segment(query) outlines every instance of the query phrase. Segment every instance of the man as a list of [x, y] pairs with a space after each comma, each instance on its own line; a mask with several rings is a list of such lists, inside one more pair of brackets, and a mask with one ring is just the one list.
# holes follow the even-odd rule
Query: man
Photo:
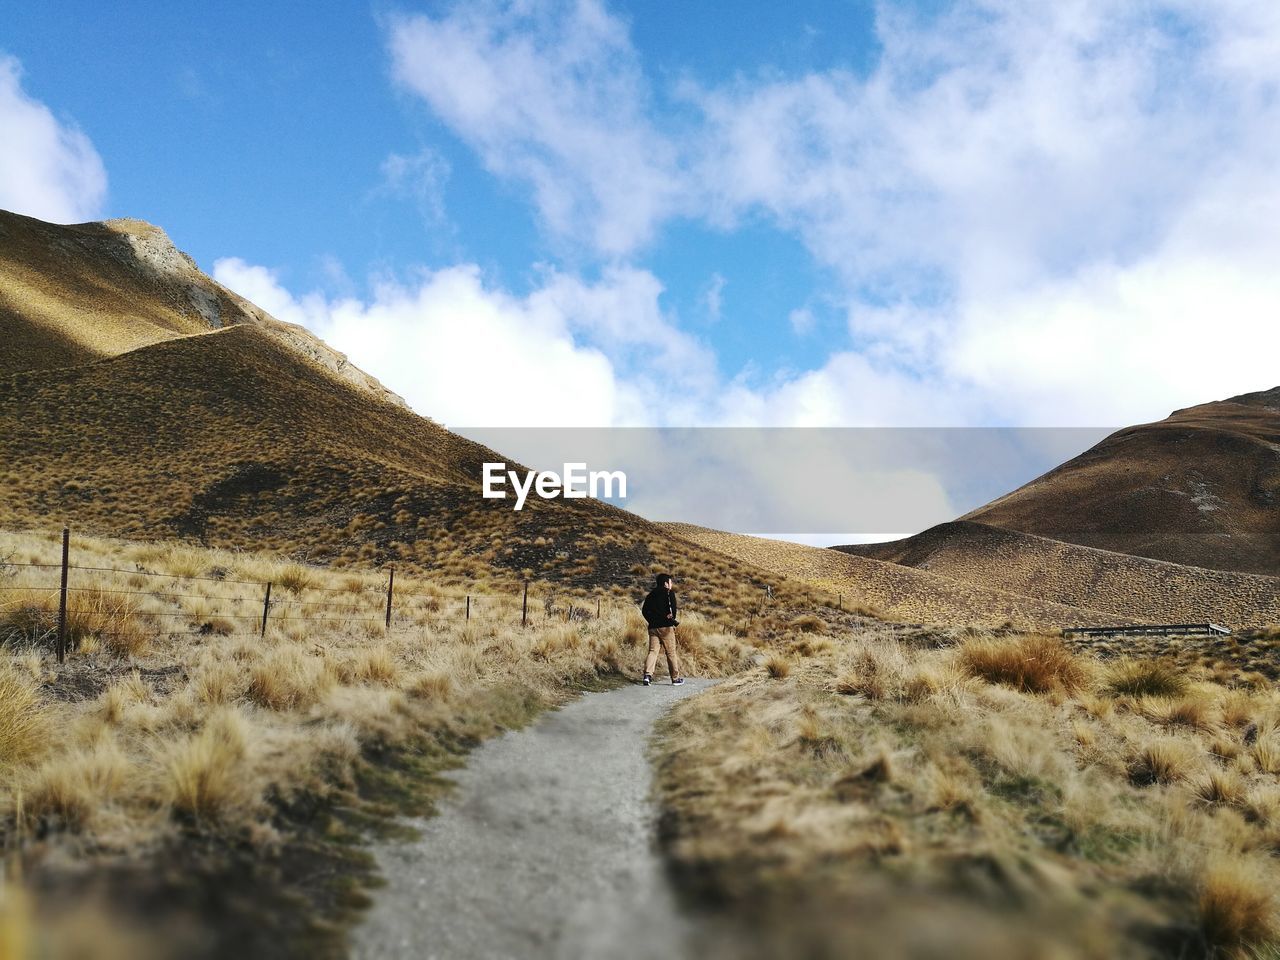
[[671, 574], [657, 574], [655, 586], [645, 598], [641, 610], [648, 625], [649, 649], [642, 681], [644, 685], [650, 686], [660, 647], [665, 653], [672, 684], [677, 685], [685, 683], [681, 675], [679, 657], [676, 645], [675, 628], [678, 624], [677, 615], [678, 605]]

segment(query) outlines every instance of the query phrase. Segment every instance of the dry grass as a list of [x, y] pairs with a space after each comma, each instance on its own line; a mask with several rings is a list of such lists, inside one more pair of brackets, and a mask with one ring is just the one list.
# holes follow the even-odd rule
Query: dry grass
[[1137, 785], [1160, 784], [1169, 784], [1186, 778], [1198, 759], [1194, 746], [1186, 741], [1167, 738], [1158, 738], [1139, 745], [1129, 765], [1130, 779]]
[[248, 726], [241, 714], [230, 708], [223, 708], [210, 715], [201, 731], [163, 749], [161, 761], [164, 773], [164, 788], [170, 806], [175, 813], [198, 822], [216, 822], [241, 811], [256, 799], [252, 772], [248, 765]]
[[247, 696], [256, 703], [273, 710], [287, 710], [302, 709], [312, 706], [331, 688], [334, 680], [324, 661], [291, 647], [282, 647], [271, 652], [253, 666], [250, 672]]
[[9, 665], [3, 663], [0, 667], [0, 770], [25, 761], [39, 754], [48, 737], [49, 718], [36, 684], [31, 679]]
[[678, 707], [661, 729], [658, 787], [669, 831], [666, 850], [695, 893], [717, 897], [745, 932], [744, 955], [1037, 956], [1202, 955], [1265, 955], [1277, 947], [1271, 893], [1280, 883], [1280, 865], [1262, 853], [1275, 849], [1280, 793], [1256, 756], [1269, 757], [1280, 698], [1274, 691], [1224, 687], [1208, 670], [1189, 671], [1176, 699], [1141, 696], [1109, 686], [1114, 673], [1042, 636], [968, 637], [956, 647], [904, 644], [900, 632], [867, 628], [804, 660], [786, 684], [771, 683], [765, 670], [746, 674]]
[[[0, 832], [6, 843], [37, 832], [55, 837], [74, 833], [100, 856], [131, 857], [187, 836], [212, 834], [250, 845], [272, 842], [272, 800], [348, 782], [361, 752], [466, 718], [482, 730], [486, 710], [519, 714], [560, 702], [576, 684], [604, 675], [637, 673], [648, 642], [638, 612], [630, 603], [603, 604], [602, 618], [541, 620], [520, 629], [520, 608], [506, 596], [400, 576], [396, 584], [405, 591], [392, 629], [382, 626], [386, 583], [380, 576], [281, 563], [276, 557], [182, 546], [77, 538], [78, 561], [85, 566], [121, 568], [126, 573], [102, 575], [101, 591], [86, 591], [85, 619], [102, 618], [82, 632], [64, 667], [54, 665], [47, 643], [7, 644], [0, 652]], [[701, 677], [746, 667], [756, 652], [751, 644], [702, 619], [693, 607], [679, 631], [688, 672]], [[0, 554], [20, 562], [47, 563], [59, 548], [57, 534], [0, 534]], [[260, 598], [238, 601], [244, 581], [264, 575], [278, 577], [267, 635], [259, 636]], [[5, 582], [24, 589], [40, 570], [8, 567]], [[107, 644], [122, 622], [142, 638], [126, 647]], [[129, 607], [102, 606], [113, 590], [138, 591]], [[356, 620], [353, 624], [303, 620], [308, 610]], [[558, 592], [553, 609], [585, 605], [575, 595]], [[221, 616], [240, 625], [230, 632], [203, 628]], [[464, 622], [466, 592], [471, 592], [475, 620]]]
[[1139, 697], [1179, 697], [1187, 690], [1186, 676], [1172, 664], [1165, 661], [1124, 659], [1108, 666], [1106, 673], [1106, 687], [1112, 694]]
[[791, 674], [791, 663], [787, 658], [774, 652], [766, 657], [763, 664], [765, 670], [769, 677], [776, 680], [785, 679]]
[[1252, 948], [1276, 944], [1280, 939], [1280, 926], [1273, 880], [1269, 871], [1254, 858], [1218, 858], [1207, 867], [1202, 875], [1198, 899], [1200, 927], [1207, 946], [1213, 950], [1222, 950], [1233, 956], [1248, 956]]
[[990, 683], [998, 683], [1023, 692], [1046, 693], [1053, 691], [1077, 692], [1088, 683], [1090, 676], [1083, 662], [1068, 650], [1058, 638], [1034, 635], [1014, 640], [994, 640], [980, 639], [967, 642], [961, 649], [960, 663], [967, 672]]

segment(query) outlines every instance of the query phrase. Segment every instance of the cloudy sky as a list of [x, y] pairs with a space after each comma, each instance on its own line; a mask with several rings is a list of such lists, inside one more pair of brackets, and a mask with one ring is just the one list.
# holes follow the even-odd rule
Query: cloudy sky
[[1177, 407], [1280, 384], [1280, 5], [1271, 0], [975, 0], [904, 2], [490, 2], [394, 4], [103, 4], [86, 0], [19, 5], [0, 24], [0, 207], [62, 222], [135, 215], [159, 224], [211, 274], [282, 318], [308, 325], [429, 415], [449, 425], [976, 425], [1107, 426], [1158, 419]]

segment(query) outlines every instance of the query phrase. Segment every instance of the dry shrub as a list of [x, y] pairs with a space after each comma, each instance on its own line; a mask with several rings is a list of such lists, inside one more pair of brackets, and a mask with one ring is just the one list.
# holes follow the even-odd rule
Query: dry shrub
[[1176, 698], [1185, 693], [1187, 688], [1187, 680], [1175, 664], [1158, 660], [1141, 660], [1123, 659], [1111, 665], [1107, 671], [1105, 686], [1110, 693], [1120, 696]]
[[1084, 687], [1089, 678], [1085, 665], [1064, 646], [1060, 639], [1037, 635], [1032, 635], [1012, 641], [983, 639], [967, 641], [961, 648], [959, 662], [968, 673], [985, 681], [1029, 693], [1046, 693], [1059, 690], [1073, 692]]
[[176, 814], [200, 822], [215, 822], [224, 819], [234, 811], [246, 805], [253, 798], [246, 762], [248, 740], [244, 718], [232, 708], [222, 708], [212, 715], [201, 731], [167, 748], [163, 760], [167, 802]]
[[41, 752], [47, 739], [48, 719], [37, 687], [30, 677], [21, 674], [7, 665], [0, 665], [0, 767], [29, 759]]
[[1198, 903], [1200, 928], [1207, 947], [1212, 951], [1224, 951], [1230, 955], [1243, 956], [1250, 948], [1268, 945], [1280, 937], [1274, 891], [1274, 878], [1256, 861], [1242, 857], [1218, 859], [1208, 865], [1201, 876]]
[[769, 677], [776, 679], [784, 679], [790, 675], [791, 669], [791, 665], [789, 660], [781, 654], [775, 652], [770, 654], [765, 660], [763, 665]]
[[317, 702], [332, 686], [332, 677], [321, 660], [302, 653], [291, 647], [283, 647], [273, 652], [252, 667], [247, 693], [252, 700], [262, 706], [277, 710], [304, 708]]
[[1129, 778], [1135, 785], [1166, 784], [1183, 779], [1188, 775], [1196, 760], [1196, 752], [1192, 745], [1182, 740], [1164, 738], [1151, 741], [1138, 747], [1128, 765]]

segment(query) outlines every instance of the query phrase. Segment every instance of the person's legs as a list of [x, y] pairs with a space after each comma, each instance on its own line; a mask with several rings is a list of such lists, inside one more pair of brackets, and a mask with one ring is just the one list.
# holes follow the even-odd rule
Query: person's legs
[[663, 628], [658, 632], [666, 656], [670, 677], [673, 681], [681, 676], [679, 655], [674, 628]]
[[655, 629], [650, 629], [648, 633], [649, 641], [649, 650], [645, 664], [644, 675], [651, 675], [655, 669], [658, 657], [660, 644], [659, 631]]

